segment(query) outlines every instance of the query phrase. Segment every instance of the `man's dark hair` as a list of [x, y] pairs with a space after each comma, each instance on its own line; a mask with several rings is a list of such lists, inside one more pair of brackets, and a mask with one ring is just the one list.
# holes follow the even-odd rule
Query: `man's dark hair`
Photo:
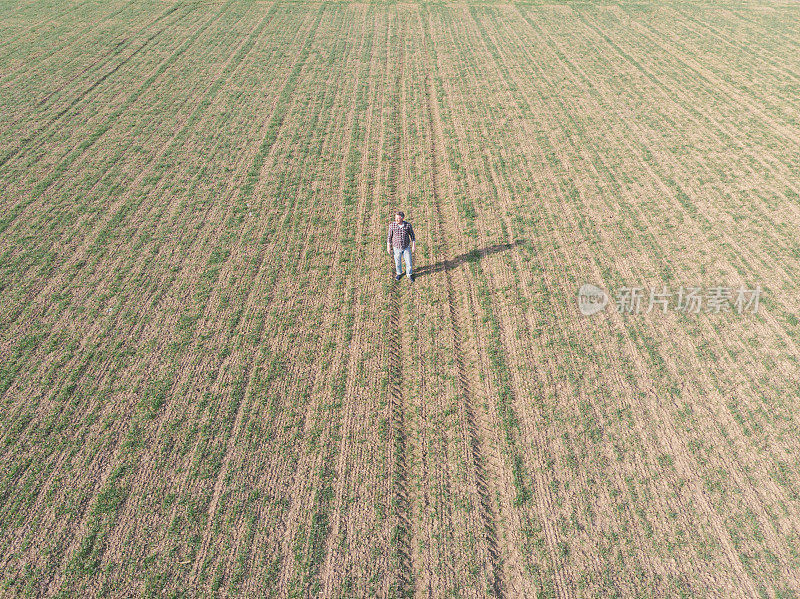
[[404, 213], [402, 211], [398, 211], [397, 213], [396, 211], [396, 215], [398, 215], [402, 217], [400, 218], [404, 218]]

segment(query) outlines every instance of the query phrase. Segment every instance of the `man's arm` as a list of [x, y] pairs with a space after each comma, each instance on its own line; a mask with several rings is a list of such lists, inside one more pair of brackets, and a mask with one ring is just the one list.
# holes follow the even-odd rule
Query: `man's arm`
[[388, 228], [387, 239], [387, 252], [391, 253], [391, 238], [392, 234], [391, 223]]
[[409, 226], [408, 233], [411, 240], [411, 251], [414, 252], [415, 248], [415, 235], [413, 230], [413, 226], [409, 223]]

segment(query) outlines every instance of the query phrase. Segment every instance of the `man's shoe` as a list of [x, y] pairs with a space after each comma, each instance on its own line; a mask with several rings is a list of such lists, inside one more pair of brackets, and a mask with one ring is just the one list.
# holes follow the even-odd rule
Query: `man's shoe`
[[401, 275], [400, 274], [396, 274], [394, 278], [396, 280], [394, 281], [399, 281], [401, 277]]
[[410, 276], [409, 274], [409, 280], [412, 284], [414, 281], [415, 275], [411, 274]]

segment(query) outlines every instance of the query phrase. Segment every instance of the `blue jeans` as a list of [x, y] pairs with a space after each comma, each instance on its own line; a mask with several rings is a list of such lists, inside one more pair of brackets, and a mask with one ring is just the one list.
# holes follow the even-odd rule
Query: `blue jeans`
[[396, 274], [398, 275], [402, 274], [401, 260], [401, 256], [405, 258], [406, 268], [406, 273], [409, 278], [412, 274], [412, 262], [410, 245], [405, 248], [399, 248], [393, 247], [394, 257], [396, 269]]

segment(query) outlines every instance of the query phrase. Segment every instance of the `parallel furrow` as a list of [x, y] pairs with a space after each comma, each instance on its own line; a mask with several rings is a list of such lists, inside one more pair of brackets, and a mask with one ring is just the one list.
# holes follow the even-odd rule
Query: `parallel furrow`
[[[409, 517], [410, 510], [407, 483], [408, 479], [406, 458], [407, 454], [406, 434], [404, 417], [405, 405], [403, 389], [400, 311], [401, 307], [399, 286], [393, 284], [389, 294], [388, 349], [389, 411], [393, 453], [392, 476], [393, 511], [396, 518], [395, 527], [392, 537], [398, 561], [397, 576], [394, 591], [400, 597], [413, 595], [413, 582], [410, 538], [412, 534], [412, 524]], [[401, 112], [401, 89], [403, 74], [404, 55], [403, 46], [404, 38], [402, 28], [397, 37], [399, 48], [398, 66], [394, 83], [392, 121], [391, 125], [395, 130], [387, 176], [387, 194], [390, 205], [396, 205], [397, 193], [398, 162], [400, 158], [401, 136], [400, 116]]]
[[[464, 423], [468, 433], [473, 472], [479, 498], [479, 511], [488, 552], [492, 593], [494, 597], [505, 597], [503, 570], [502, 561], [498, 544], [494, 511], [492, 505], [481, 437], [478, 433], [472, 405], [476, 402], [472, 391], [463, 358], [465, 351], [450, 269], [444, 269], [454, 355], [456, 365], [459, 393], [462, 404]], [[450, 255], [444, 224], [438, 178], [438, 159], [441, 154], [434, 128], [433, 96], [434, 92], [430, 76], [430, 66], [426, 64], [425, 81], [426, 107], [430, 133], [430, 142], [429, 155], [431, 168], [432, 198], [441, 250], [445, 256]]]
[[[13, 148], [6, 153], [0, 160], [0, 167], [4, 166], [7, 162], [24, 151], [27, 147], [44, 133], [54, 126], [72, 109], [89, 95], [94, 90], [146, 48], [161, 34], [175, 24], [163, 26], [159, 31], [152, 34], [131, 53], [111, 69], [97, 79], [60, 110], [43, 126], [30, 135], [25, 137]], [[52, 95], [59, 92], [71, 82], [71, 80], [49, 94], [36, 104], [38, 108], [48, 101]], [[176, 10], [177, 5], [153, 22], [158, 22]], [[117, 54], [121, 49], [124, 40], [112, 50], [112, 54]], [[91, 65], [76, 77], [91, 69], [95, 65]]]

